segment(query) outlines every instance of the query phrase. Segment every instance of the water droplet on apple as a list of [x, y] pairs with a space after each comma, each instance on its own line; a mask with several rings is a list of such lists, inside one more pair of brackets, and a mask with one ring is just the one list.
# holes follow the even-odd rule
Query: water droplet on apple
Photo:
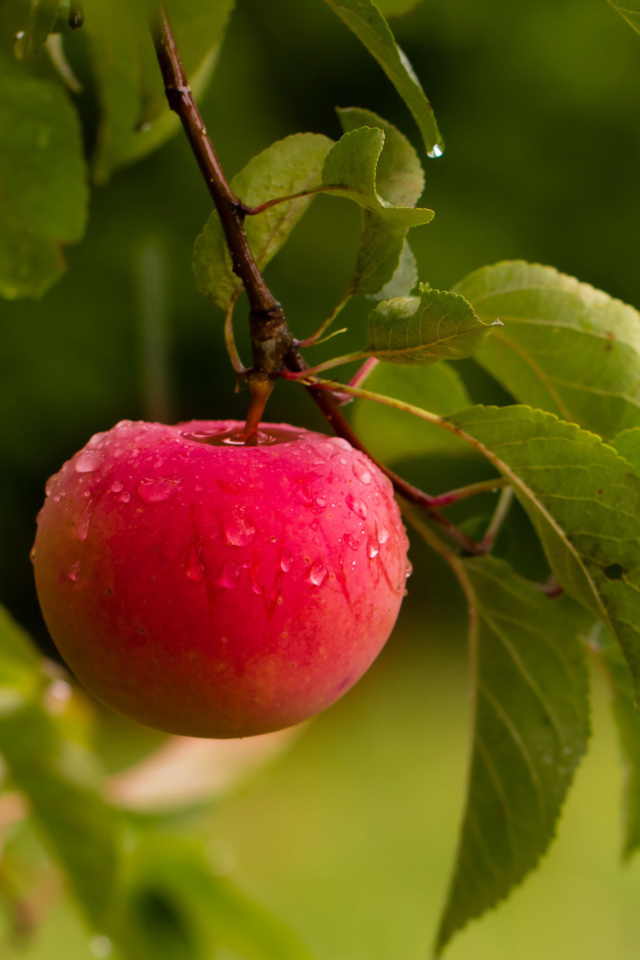
[[114, 493], [120, 493], [124, 487], [123, 483], [119, 480], [115, 480], [110, 487], [110, 491]]
[[118, 499], [122, 502], [127, 503], [131, 500], [131, 495], [128, 491], [124, 491]]
[[318, 558], [312, 564], [309, 573], [309, 578], [310, 582], [317, 586], [322, 585], [326, 578], [328, 573], [327, 569], [322, 559]]
[[349, 494], [346, 498], [346, 504], [359, 518], [363, 520], [367, 518], [368, 513], [366, 504], [362, 501]]
[[230, 589], [234, 588], [237, 586], [240, 574], [240, 569], [238, 565], [232, 561], [228, 561], [224, 566], [220, 583], [223, 587]]
[[80, 579], [80, 561], [76, 560], [72, 565], [69, 571], [68, 576], [69, 580], [76, 582]]
[[315, 501], [316, 505], [322, 508], [326, 507], [326, 502], [327, 501], [322, 498], [318, 497]]
[[74, 460], [74, 467], [77, 473], [91, 473], [96, 471], [103, 464], [103, 456], [100, 451], [93, 449], [86, 449]]
[[93, 513], [93, 503], [88, 503], [82, 513], [75, 529], [75, 533], [78, 539], [83, 540], [87, 539], [91, 517]]
[[46, 496], [50, 496], [55, 488], [58, 477], [58, 473], [48, 478], [45, 485], [45, 492]]
[[345, 543], [353, 550], [358, 550], [360, 544], [360, 540], [356, 537], [350, 533], [346, 533], [343, 538]]
[[286, 573], [290, 571], [294, 561], [294, 558], [290, 551], [284, 548], [281, 555], [280, 560], [280, 567], [282, 571]]
[[378, 543], [381, 545], [385, 544], [389, 538], [389, 532], [386, 527], [379, 523], [376, 523], [376, 532]]
[[256, 530], [254, 525], [246, 515], [243, 508], [236, 508], [233, 511], [233, 516], [227, 523], [224, 531], [227, 543], [232, 546], [243, 547], [249, 544], [255, 536]]
[[406, 579], [407, 579], [412, 575], [413, 571], [413, 566], [410, 560], [407, 559], [406, 574]]
[[367, 549], [368, 557], [373, 560], [379, 553], [379, 546], [377, 542], [373, 539], [369, 539]]
[[250, 569], [250, 574], [253, 592], [258, 595], [262, 595], [264, 592], [264, 585], [257, 566], [252, 566]]
[[177, 491], [181, 486], [180, 482], [173, 478], [157, 478], [155, 479], [142, 481], [138, 486], [137, 491], [140, 498], [147, 503], [154, 503], [161, 502], [167, 499]]
[[366, 485], [370, 484], [372, 479], [372, 475], [366, 463], [361, 460], [354, 460], [352, 466], [353, 472], [357, 479]]

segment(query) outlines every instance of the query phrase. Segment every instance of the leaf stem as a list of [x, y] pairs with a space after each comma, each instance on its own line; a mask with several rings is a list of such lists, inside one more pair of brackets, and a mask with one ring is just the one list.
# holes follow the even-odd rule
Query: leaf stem
[[224, 334], [225, 344], [232, 367], [237, 376], [241, 376], [247, 373], [247, 369], [243, 364], [236, 345], [233, 329], [233, 314], [239, 294], [235, 293], [232, 297], [229, 307], [225, 316], [224, 327]]
[[298, 342], [298, 346], [303, 347], [309, 346], [317, 344], [323, 333], [329, 328], [352, 297], [352, 290], [348, 289], [325, 320], [315, 332], [313, 335], [306, 339]]
[[492, 518], [481, 542], [481, 546], [486, 553], [491, 549], [509, 512], [513, 499], [514, 492], [507, 479], [503, 477], [503, 484], [504, 488], [501, 493]]

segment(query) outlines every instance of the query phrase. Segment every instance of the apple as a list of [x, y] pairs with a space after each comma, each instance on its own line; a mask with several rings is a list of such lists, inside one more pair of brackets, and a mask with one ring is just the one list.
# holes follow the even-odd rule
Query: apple
[[342, 439], [283, 424], [263, 424], [255, 442], [243, 442], [241, 422], [193, 421], [176, 425], [123, 421], [107, 432], [95, 435], [46, 485], [47, 498], [40, 513], [33, 556], [39, 601], [51, 636], [71, 670], [100, 701], [129, 718], [170, 733], [211, 738], [243, 737], [291, 726], [327, 708], [361, 677], [384, 645], [394, 625], [405, 590], [408, 542], [389, 479], [364, 455]]

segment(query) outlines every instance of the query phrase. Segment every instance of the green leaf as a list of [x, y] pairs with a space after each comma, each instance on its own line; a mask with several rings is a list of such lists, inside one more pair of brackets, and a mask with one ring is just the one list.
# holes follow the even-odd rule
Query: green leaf
[[620, 456], [624, 457], [634, 468], [636, 473], [640, 475], [640, 427], [636, 427], [624, 431], [617, 435], [613, 441], [613, 445], [618, 452]]
[[431, 106], [412, 67], [403, 51], [398, 47], [385, 19], [376, 5], [370, 0], [324, 0], [353, 32], [378, 62], [412, 113], [420, 131], [429, 156], [441, 156], [444, 146]]
[[444, 359], [457, 360], [470, 356], [483, 346], [492, 332], [492, 327], [478, 319], [469, 303], [461, 296], [448, 292], [442, 292], [423, 286], [419, 297], [396, 298], [380, 303], [370, 314], [368, 328], [369, 345], [365, 349], [382, 361], [401, 364], [432, 364]]
[[546, 410], [609, 438], [623, 429], [640, 424], [640, 313], [606, 294], [548, 267], [514, 261], [483, 268], [469, 275], [453, 289], [472, 303], [479, 317], [487, 321], [498, 317], [505, 323], [477, 359], [518, 401]]
[[456, 931], [503, 899], [536, 866], [552, 840], [560, 810], [578, 764], [584, 753], [589, 732], [588, 676], [574, 608], [566, 599], [551, 601], [529, 582], [516, 575], [505, 562], [488, 556], [463, 562], [476, 624], [471, 636], [474, 692], [473, 740], [467, 800], [453, 877], [436, 944], [438, 955]]
[[386, 300], [398, 297], [408, 297], [418, 284], [418, 269], [416, 260], [408, 241], [405, 239], [397, 268], [388, 282], [378, 292], [368, 295], [375, 300]]
[[322, 172], [322, 181], [324, 192], [347, 196], [364, 208], [371, 211], [391, 224], [408, 227], [429, 223], [434, 215], [432, 210], [404, 205], [398, 206], [382, 198], [378, 193], [377, 170], [385, 141], [385, 134], [381, 129], [364, 126], [344, 134], [327, 155]]
[[638, 690], [640, 683], [640, 478], [634, 474], [631, 465], [598, 437], [549, 414], [523, 406], [497, 408], [476, 406], [451, 417], [450, 422], [512, 482], [514, 490], [536, 529], [550, 565], [562, 587], [611, 630], [623, 650]]
[[0, 750], [16, 786], [27, 796], [34, 818], [68, 877], [71, 886], [92, 925], [99, 930], [105, 922], [111, 905], [117, 866], [117, 831], [113, 812], [99, 795], [94, 759], [86, 747], [66, 734], [63, 723], [48, 706], [47, 693], [51, 680], [28, 638], [0, 607]]
[[[412, 254], [405, 242], [407, 228], [390, 223], [368, 210], [364, 210], [362, 230], [354, 275], [351, 284], [351, 293], [371, 296], [379, 294], [383, 287], [395, 280], [393, 288], [379, 299], [408, 295], [417, 282], [417, 272]], [[344, 131], [348, 132], [363, 126], [377, 127], [385, 133], [384, 146], [380, 155], [375, 173], [377, 190], [386, 201], [401, 206], [415, 206], [424, 189], [424, 174], [417, 153], [403, 134], [394, 126], [371, 111], [358, 108], [337, 110]]]
[[423, 0], [377, 0], [376, 5], [380, 11], [385, 17], [396, 16], [402, 16], [416, 8]]
[[[444, 431], [434, 424], [398, 416], [396, 410], [384, 405], [357, 403], [354, 412], [354, 427], [365, 446], [384, 462], [391, 463], [404, 458], [414, 458], [437, 454], [465, 454], [468, 449], [458, 438]], [[408, 368], [390, 364], [378, 364], [365, 383], [367, 388], [432, 411], [443, 416], [468, 407], [471, 402], [464, 385], [454, 368], [445, 362], [426, 368], [418, 367]]]
[[[86, 4], [85, 29], [90, 37], [93, 53], [93, 66], [99, 86], [102, 114], [97, 152], [94, 161], [94, 179], [101, 184], [118, 168], [144, 156], [165, 142], [181, 126], [178, 117], [169, 110], [149, 28], [147, 3], [136, 0], [90, 0]], [[180, 54], [191, 87], [196, 97], [203, 91], [211, 75], [234, 0], [167, 0], [166, 4]]]
[[21, 64], [0, 57], [0, 83], [2, 87], [0, 106], [0, 282], [0, 293], [9, 298], [42, 295], [64, 270], [63, 245], [77, 241], [84, 233], [87, 211], [87, 186], [80, 129], [76, 113], [63, 90], [56, 82], [29, 75]]
[[[314, 134], [295, 134], [273, 144], [252, 159], [231, 182], [232, 191], [249, 206], [256, 207], [271, 199], [297, 193], [315, 187], [320, 181], [323, 162], [334, 143], [328, 137]], [[214, 210], [195, 242], [193, 264], [198, 288], [203, 295], [211, 297], [223, 310], [227, 310], [232, 297], [242, 286], [232, 269], [232, 264], [218, 215]], [[250, 246], [258, 266], [262, 270], [280, 249], [297, 223], [313, 200], [313, 196], [305, 196], [276, 205], [245, 220], [245, 227]]]
[[613, 712], [616, 723], [626, 774], [626, 782], [624, 792], [624, 821], [623, 858], [628, 859], [640, 846], [640, 715], [636, 705], [634, 685], [627, 665], [618, 647], [609, 634], [598, 625], [597, 632], [597, 639], [592, 640], [591, 644], [604, 670], [611, 694]]
[[624, 0], [624, 6], [612, 0], [607, 0], [610, 4], [630, 25], [633, 29], [640, 33], [640, 0]]
[[147, 837], [142, 836], [132, 854], [118, 941], [124, 947], [126, 958], [154, 957], [158, 960], [196, 960], [218, 954], [218, 949], [223, 946], [245, 960], [311, 960], [311, 955], [291, 931], [234, 887], [228, 880], [214, 875], [199, 844], [175, 837], [158, 835], [157, 831]]
[[18, 60], [23, 60], [35, 54], [46, 41], [53, 29], [56, 18], [59, 0], [31, 0], [28, 25], [17, 35], [14, 45], [14, 53]]

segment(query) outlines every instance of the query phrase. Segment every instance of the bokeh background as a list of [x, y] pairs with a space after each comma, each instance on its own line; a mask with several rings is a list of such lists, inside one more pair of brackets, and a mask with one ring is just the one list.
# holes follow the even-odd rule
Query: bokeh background
[[[395, 635], [370, 673], [347, 698], [316, 720], [252, 775], [230, 780], [183, 827], [200, 838], [221, 869], [302, 935], [321, 960], [413, 960], [427, 955], [445, 892], [461, 813], [468, 746], [469, 700], [461, 598], [446, 571], [416, 543], [410, 551], [416, 572]], [[434, 106], [447, 148], [441, 160], [426, 160], [427, 187], [422, 202], [436, 211], [435, 222], [412, 233], [421, 279], [446, 289], [477, 266], [518, 257], [552, 265], [639, 307], [640, 40], [604, 0], [458, 0], [427, 0], [393, 26]], [[190, 265], [192, 243], [209, 213], [210, 200], [186, 145], [180, 137], [93, 192], [87, 238], [67, 251], [68, 271], [41, 301], [0, 303], [0, 599], [48, 653], [53, 654], [33, 591], [29, 553], [46, 478], [94, 433], [124, 418], [228, 418], [246, 412], [246, 394], [235, 395], [218, 310], [196, 292]], [[501, 909], [468, 928], [449, 949], [451, 960], [563, 958], [635, 960], [640, 942], [640, 865], [619, 866], [622, 772], [604, 690], [594, 676], [594, 740], [566, 808], [556, 843], [539, 870]], [[413, 121], [377, 66], [320, 0], [239, 0], [210, 88], [202, 102], [203, 114], [224, 166], [231, 175], [272, 141], [301, 130], [340, 135], [334, 106], [366, 106], [395, 122], [418, 144]], [[350, 277], [359, 227], [359, 211], [336, 199], [319, 198], [267, 274], [297, 336], [309, 335], [337, 302]], [[15, 956], [31, 960], [80, 960], [101, 954], [101, 942], [90, 942], [72, 903], [63, 900]], [[105, 763], [113, 773], [145, 755], [160, 738], [104, 714], [97, 733]], [[281, 384], [270, 402], [269, 416], [323, 429], [314, 405], [293, 385]], [[77, 102], [86, 122], [88, 150], [96, 134], [95, 98], [78, 35], [68, 50], [87, 87]], [[354, 302], [344, 314], [350, 328], [339, 347], [317, 348], [318, 359], [362, 345], [368, 305]], [[469, 361], [463, 371], [473, 395], [501, 398], [499, 390]], [[437, 487], [441, 466], [407, 463], [408, 473]], [[239, 330], [238, 341], [247, 358], [247, 338]]]

